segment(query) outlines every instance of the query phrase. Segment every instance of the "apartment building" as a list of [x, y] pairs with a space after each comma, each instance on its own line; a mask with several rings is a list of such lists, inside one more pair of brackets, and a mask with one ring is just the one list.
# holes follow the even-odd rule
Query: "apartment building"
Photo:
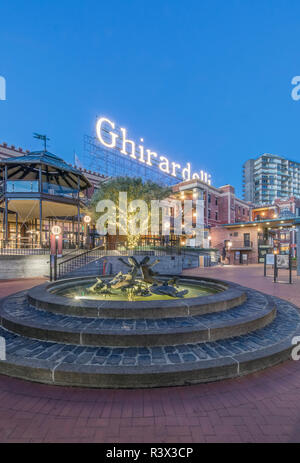
[[291, 161], [283, 157], [271, 154], [264, 154], [255, 159], [250, 159], [245, 162], [243, 166], [243, 199], [256, 205], [272, 204], [276, 199], [285, 199], [293, 196], [300, 197], [300, 162]]

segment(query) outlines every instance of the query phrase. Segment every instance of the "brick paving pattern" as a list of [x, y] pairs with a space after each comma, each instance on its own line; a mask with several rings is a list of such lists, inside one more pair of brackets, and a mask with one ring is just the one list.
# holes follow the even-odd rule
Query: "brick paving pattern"
[[[98, 390], [49, 386], [0, 376], [0, 442], [103, 442], [107, 443], [138, 442], [176, 443], [187, 442], [300, 442], [300, 375], [299, 362], [289, 361], [272, 368], [240, 378], [213, 383], [182, 387], [135, 390]], [[251, 266], [243, 268], [229, 267], [225, 269], [200, 269], [195, 273], [234, 281], [288, 300], [298, 306], [300, 305], [300, 279], [292, 286], [283, 284], [275, 286], [270, 280], [262, 278], [262, 267]], [[21, 280], [0, 283], [0, 297], [4, 296], [40, 283], [42, 280]]]
[[264, 277], [264, 270], [262, 264], [254, 264], [252, 265], [230, 265], [221, 267], [199, 268], [184, 270], [183, 275], [202, 276], [211, 277], [236, 283], [258, 290], [276, 297], [283, 298], [300, 307], [300, 276], [297, 276], [295, 270], [292, 271], [293, 285], [288, 284], [288, 271], [283, 269], [279, 269], [279, 281], [282, 283], [273, 283], [272, 269], [268, 268], [267, 273], [268, 277]]

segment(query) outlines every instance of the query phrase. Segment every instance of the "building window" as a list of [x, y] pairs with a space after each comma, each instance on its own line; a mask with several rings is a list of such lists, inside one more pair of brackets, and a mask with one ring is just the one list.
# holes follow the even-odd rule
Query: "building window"
[[218, 206], [218, 198], [216, 196], [215, 201], [215, 205]]
[[208, 209], [208, 219], [212, 218], [211, 217], [211, 211], [212, 210]]
[[244, 233], [244, 246], [246, 247], [250, 247], [250, 233]]
[[215, 219], [217, 222], [218, 218], [218, 212], [215, 212]]
[[208, 194], [208, 203], [211, 203], [211, 194]]

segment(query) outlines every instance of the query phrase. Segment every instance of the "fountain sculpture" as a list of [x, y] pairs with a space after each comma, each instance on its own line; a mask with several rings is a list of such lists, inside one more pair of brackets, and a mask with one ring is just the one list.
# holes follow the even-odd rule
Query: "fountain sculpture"
[[[135, 257], [128, 257], [128, 263], [121, 256], [119, 260], [130, 269], [127, 273], [120, 272], [110, 280], [104, 280], [98, 277], [95, 284], [87, 288], [88, 292], [96, 294], [109, 295], [114, 294], [115, 291], [120, 290], [124, 293], [127, 293], [128, 300], [134, 300], [135, 296], [139, 296], [148, 297], [154, 294], [180, 298], [184, 297], [188, 293], [187, 289], [180, 291], [177, 289], [178, 285], [178, 278], [175, 277], [169, 280], [165, 280], [159, 277], [159, 273], [152, 270], [152, 268], [160, 261], [157, 259], [150, 264], [150, 256], [145, 256], [140, 263]], [[140, 272], [141, 277], [137, 277]]]

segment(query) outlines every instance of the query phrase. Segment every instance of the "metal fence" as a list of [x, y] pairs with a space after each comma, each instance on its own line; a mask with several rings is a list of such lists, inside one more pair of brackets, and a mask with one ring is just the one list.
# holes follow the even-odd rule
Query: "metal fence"
[[0, 248], [0, 255], [11, 255], [9, 256], [16, 255], [26, 256], [33, 255], [45, 255], [49, 254], [49, 249], [45, 248]]

